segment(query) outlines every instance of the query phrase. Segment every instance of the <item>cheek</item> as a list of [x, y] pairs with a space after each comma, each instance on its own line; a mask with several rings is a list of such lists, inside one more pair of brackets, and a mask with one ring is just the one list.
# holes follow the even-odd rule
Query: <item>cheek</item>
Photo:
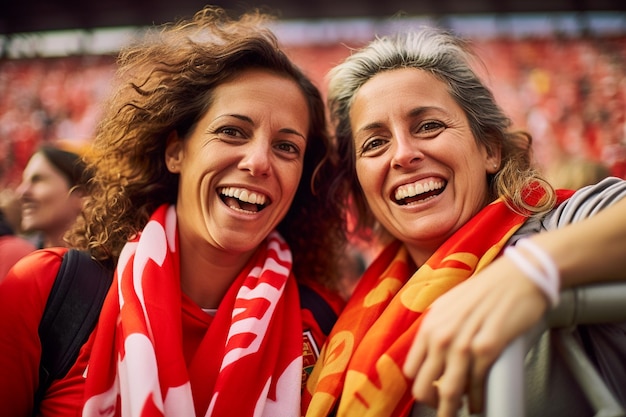
[[366, 161], [356, 161], [356, 172], [357, 178], [365, 195], [368, 199], [372, 194], [376, 194], [378, 190], [382, 185], [382, 175], [373, 163], [369, 163]]
[[[292, 175], [288, 176], [286, 187], [288, 191], [290, 201], [295, 195], [302, 179], [302, 169], [300, 168], [293, 171]], [[304, 184], [307, 185], [309, 184]]]
[[367, 170], [366, 168], [367, 164], [361, 159], [360, 159], [355, 162], [355, 169], [356, 175], [358, 180], [362, 183], [362, 179], [364, 179], [366, 175]]
[[37, 195], [42, 201], [47, 203], [51, 205], [57, 205], [55, 206], [66, 204], [69, 197], [69, 189], [63, 186], [51, 186], [47, 187], [42, 187]]
[[217, 172], [220, 172], [220, 167], [216, 167], [209, 162], [204, 163], [201, 161], [197, 161], [200, 162], [188, 165], [182, 165], [179, 174], [179, 180], [180, 188], [183, 188], [187, 191], [191, 191], [195, 189], [210, 178]]
[[[283, 164], [281, 163], [274, 166], [275, 172], [279, 173], [276, 177], [282, 191], [282, 198], [286, 201], [291, 202], [295, 196], [295, 195], [302, 180], [302, 176], [303, 168], [301, 163], [297, 164]], [[309, 184], [303, 184], [303, 186], [309, 186]]]
[[486, 174], [483, 162], [484, 158], [474, 147], [466, 147], [458, 150], [457, 152], [447, 151], [442, 158], [445, 158], [446, 163], [453, 168], [456, 172], [461, 174], [468, 179], [474, 179], [482, 173]]

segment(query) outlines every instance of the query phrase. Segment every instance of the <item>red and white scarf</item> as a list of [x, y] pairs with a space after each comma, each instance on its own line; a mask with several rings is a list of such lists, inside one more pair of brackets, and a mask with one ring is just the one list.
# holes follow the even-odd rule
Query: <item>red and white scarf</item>
[[[453, 235], [417, 270], [404, 245], [397, 241], [389, 245], [366, 271], [324, 345], [318, 361], [308, 381], [303, 400], [303, 413], [308, 417], [329, 416], [337, 406], [337, 417], [391, 417], [406, 416], [410, 412], [413, 401], [410, 391], [411, 382], [402, 374], [402, 366], [427, 309], [437, 297], [478, 272], [498, 256], [507, 241], [528, 217], [513, 212], [501, 199], [487, 206]], [[570, 196], [570, 191], [558, 193], [558, 202]], [[531, 199], [542, 195], [530, 195]]]
[[86, 377], [84, 417], [101, 416], [147, 417], [160, 416], [184, 417], [191, 416], [269, 416], [299, 416], [302, 372], [302, 334], [297, 285], [291, 273], [292, 258], [288, 246], [277, 233], [272, 233], [231, 286], [222, 302], [191, 363], [187, 366], [183, 353], [183, 338], [180, 275], [176, 215], [174, 206], [165, 205], [157, 209], [139, 237], [125, 246], [120, 256], [112, 287], [105, 301], [97, 328]]

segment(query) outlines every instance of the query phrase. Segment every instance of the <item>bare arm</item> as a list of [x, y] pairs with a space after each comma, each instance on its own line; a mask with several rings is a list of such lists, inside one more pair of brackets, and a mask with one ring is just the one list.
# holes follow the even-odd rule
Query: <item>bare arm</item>
[[532, 239], [546, 251], [556, 263], [560, 272], [562, 289], [602, 281], [626, 280], [626, 199], [623, 199], [596, 215], [585, 220], [551, 232], [535, 235]]
[[[471, 411], [482, 409], [484, 381], [489, 368], [508, 343], [538, 322], [548, 308], [547, 298], [508, 257], [500, 257], [477, 275], [446, 293], [433, 304], [408, 355], [404, 370], [408, 378], [415, 378], [413, 393], [417, 400], [438, 408], [438, 416], [455, 416], [464, 394], [469, 393]], [[561, 289], [604, 281], [626, 280], [626, 199], [622, 199], [592, 217], [556, 230], [534, 235], [530, 238], [552, 258], [560, 273]], [[532, 256], [528, 256], [529, 262], [534, 262]]]

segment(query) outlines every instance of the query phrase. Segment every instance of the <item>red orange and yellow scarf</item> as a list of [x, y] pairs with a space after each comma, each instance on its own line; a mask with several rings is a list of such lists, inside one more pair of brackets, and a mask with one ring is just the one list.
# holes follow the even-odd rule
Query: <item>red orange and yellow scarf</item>
[[337, 416], [379, 417], [388, 416], [404, 416], [409, 413], [413, 402], [410, 392], [410, 381], [402, 374], [402, 366], [426, 310], [436, 298], [482, 269], [498, 256], [506, 242], [527, 218], [510, 210], [500, 199], [486, 207], [454, 234], [417, 271], [405, 247], [398, 241], [391, 243], [372, 264], [362, 278], [323, 347], [319, 360], [309, 379], [303, 399], [303, 412], [308, 417], [328, 416], [337, 406]]
[[302, 370], [302, 334], [297, 285], [291, 273], [291, 252], [278, 233], [271, 234], [230, 288], [219, 308], [191, 363], [187, 366], [183, 353], [179, 261], [176, 214], [173, 206], [162, 206], [153, 215], [138, 239], [126, 245], [120, 257], [113, 284], [102, 310], [86, 377], [84, 416], [127, 416], [131, 417], [192, 416], [294, 416], [299, 414]]

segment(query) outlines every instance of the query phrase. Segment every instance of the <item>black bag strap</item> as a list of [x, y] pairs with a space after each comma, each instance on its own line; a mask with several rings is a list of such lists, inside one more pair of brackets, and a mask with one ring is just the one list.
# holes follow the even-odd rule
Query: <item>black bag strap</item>
[[39, 327], [39, 335], [42, 347], [39, 386], [35, 396], [35, 414], [45, 393], [52, 381], [65, 376], [76, 360], [79, 352], [93, 330], [98, 319], [104, 300], [112, 281], [113, 269], [93, 259], [88, 252], [74, 249], [70, 249], [64, 256], [48, 299]]

